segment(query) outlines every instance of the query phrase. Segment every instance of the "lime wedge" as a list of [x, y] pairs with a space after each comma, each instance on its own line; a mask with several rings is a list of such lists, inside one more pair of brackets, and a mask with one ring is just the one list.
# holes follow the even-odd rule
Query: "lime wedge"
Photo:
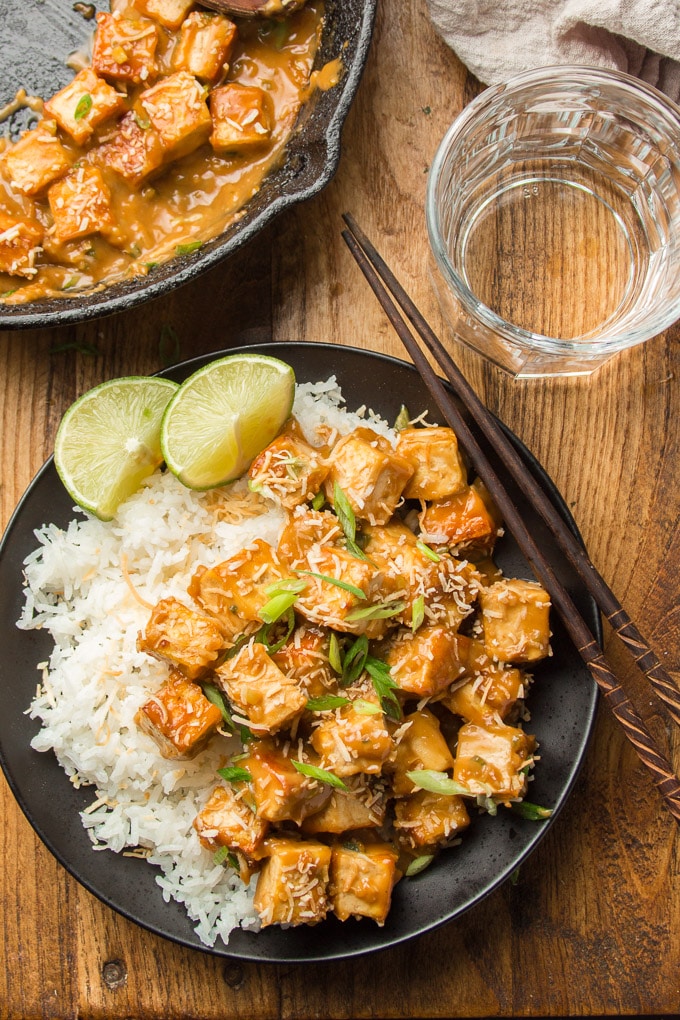
[[214, 361], [192, 375], [182, 384], [165, 411], [161, 431], [161, 447], [167, 466], [188, 487], [201, 490], [224, 484], [241, 476], [258, 453], [278, 434], [292, 410], [295, 382], [293, 368], [276, 358], [257, 354], [235, 354]]
[[77, 504], [103, 520], [111, 520], [121, 502], [139, 488], [140, 483], [159, 466], [163, 459], [160, 444], [160, 429], [163, 413], [178, 385], [170, 380], [144, 377], [124, 377], [106, 382], [88, 391], [72, 404], [63, 417], [56, 436], [54, 456], [55, 467], [66, 489]]

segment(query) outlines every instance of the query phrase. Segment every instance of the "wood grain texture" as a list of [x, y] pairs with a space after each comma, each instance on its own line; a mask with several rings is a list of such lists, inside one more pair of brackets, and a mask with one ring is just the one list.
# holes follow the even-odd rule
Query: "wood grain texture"
[[[36, 838], [2, 782], [0, 1016], [17, 1020], [40, 1018], [244, 1018], [476, 1017], [673, 1014], [680, 1012], [680, 898], [677, 826], [663, 809], [648, 776], [605, 709], [600, 710], [592, 745], [570, 801], [537, 852], [522, 866], [516, 886], [505, 885], [463, 918], [404, 947], [339, 965], [260, 966], [220, 960], [167, 943], [113, 913], [74, 882]], [[241, 256], [171, 295], [123, 315], [63, 329], [0, 334], [0, 524], [4, 527], [24, 489], [51, 449], [60, 415], [77, 395], [107, 377], [158, 370], [165, 363], [244, 342], [293, 339], [332, 340], [401, 355], [400, 346], [341, 239], [341, 214], [348, 209], [374, 241], [438, 333], [447, 335], [427, 275], [428, 252], [423, 207], [429, 162], [450, 120], [480, 89], [429, 25], [425, 0], [382, 0], [371, 55], [343, 136], [343, 154], [337, 176], [321, 195], [277, 219]], [[460, 366], [486, 403], [528, 444], [560, 487], [585, 537], [593, 560], [676, 678], [680, 667], [679, 540], [680, 440], [679, 329], [609, 362], [591, 379], [514, 382], [467, 350], [456, 348]], [[647, 725], [676, 765], [680, 765], [680, 739], [614, 638], [607, 647]]]

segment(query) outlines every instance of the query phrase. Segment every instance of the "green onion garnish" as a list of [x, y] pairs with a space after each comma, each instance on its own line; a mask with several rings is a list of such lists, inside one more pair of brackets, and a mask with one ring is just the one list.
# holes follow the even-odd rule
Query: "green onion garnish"
[[431, 864], [434, 859], [434, 855], [422, 855], [411, 861], [407, 867], [405, 873], [406, 877], [412, 877], [420, 873]]
[[341, 686], [345, 687], [351, 685], [360, 675], [363, 671], [368, 653], [368, 640], [365, 634], [358, 637], [345, 654], [342, 666]]
[[380, 700], [383, 712], [390, 718], [396, 721], [401, 720], [401, 706], [394, 692], [399, 687], [390, 676], [391, 667], [384, 662], [369, 655], [365, 661], [365, 668], [371, 677], [374, 688]]
[[449, 796], [470, 796], [470, 790], [466, 787], [449, 777], [446, 773], [433, 770], [418, 769], [406, 772], [406, 775], [416, 787], [434, 793]]
[[395, 420], [394, 427], [395, 431], [401, 431], [409, 426], [410, 416], [407, 408], [403, 403]]
[[298, 574], [308, 575], [339, 588], [347, 591], [352, 594], [357, 598], [365, 601], [367, 597], [363, 590], [347, 582], [322, 574], [307, 570], [297, 570]]
[[187, 243], [176, 245], [175, 251], [177, 255], [185, 255], [190, 254], [199, 249], [202, 245], [202, 241], [194, 241]]
[[74, 120], [79, 121], [86, 117], [92, 108], [93, 104], [92, 95], [85, 93], [87, 94], [82, 95], [77, 104], [74, 113]]
[[526, 819], [533, 821], [544, 820], [550, 817], [554, 813], [552, 809], [542, 807], [538, 805], [524, 801], [512, 803], [511, 807], [513, 812]]
[[216, 685], [209, 683], [204, 683], [202, 686], [203, 693], [209, 702], [218, 707], [227, 726], [232, 730], [234, 729], [234, 722], [228, 709], [226, 701], [222, 693]]
[[332, 710], [347, 704], [349, 704], [349, 699], [343, 696], [335, 695], [327, 695], [316, 698], [309, 699], [306, 704], [306, 709], [313, 712], [322, 712]]
[[341, 779], [333, 773], [325, 769], [306, 763], [291, 759], [291, 763], [297, 771], [304, 775], [341, 790], [347, 790], [347, 787]]
[[425, 603], [424, 596], [420, 594], [414, 601], [412, 605], [411, 622], [411, 628], [413, 633], [415, 633], [424, 621], [425, 613]]
[[239, 782], [252, 782], [252, 776], [250, 771], [238, 766], [227, 766], [217, 770], [218, 775], [219, 775], [228, 782], [232, 783]]
[[268, 602], [259, 609], [259, 617], [267, 624], [275, 623], [293, 606], [298, 596], [306, 588], [306, 582], [297, 579], [291, 578], [280, 581], [265, 588], [265, 594], [271, 596]]
[[372, 715], [381, 714], [382, 710], [381, 706], [373, 702], [368, 701], [364, 699], [357, 699], [351, 702], [352, 708], [357, 714], [364, 715]]
[[331, 632], [329, 642], [329, 664], [336, 674], [340, 675], [343, 671], [343, 663], [339, 640], [335, 632]]
[[424, 542], [421, 540], [416, 541], [416, 548], [432, 561], [436, 563], [441, 561], [441, 556], [432, 549]]
[[405, 608], [405, 604], [403, 600], [395, 600], [390, 602], [378, 602], [366, 607], [360, 607], [350, 611], [346, 616], [347, 622], [354, 622], [360, 620], [383, 619], [389, 618], [399, 614]]

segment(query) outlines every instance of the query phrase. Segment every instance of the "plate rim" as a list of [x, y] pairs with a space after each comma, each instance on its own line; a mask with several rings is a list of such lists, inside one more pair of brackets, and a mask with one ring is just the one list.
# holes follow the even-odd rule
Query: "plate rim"
[[[397, 947], [452, 922], [475, 907], [506, 882], [511, 875], [534, 851], [550, 830], [569, 799], [582, 767], [593, 730], [600, 696], [593, 682], [589, 709], [575, 759], [569, 764], [560, 799], [550, 818], [536, 826], [536, 831], [508, 866], [492, 874], [473, 898], [462, 907], [444, 915], [425, 927], [391, 938], [382, 945], [352, 948], [351, 929], [347, 929], [347, 945], [343, 951], [304, 956], [283, 954], [267, 957], [240, 948], [236, 950], [218, 940], [212, 947], [163, 929], [151, 921], [147, 921], [97, 888], [95, 883], [82, 876], [31, 815], [0, 739], [0, 766], [15, 799], [34, 832], [58, 862], [79, 884], [110, 909], [155, 935], [187, 948], [218, 957], [256, 963], [321, 963], [355, 958]], [[276, 341], [257, 344], [239, 345], [194, 356], [152, 374], [163, 377], [187, 376], [205, 363], [236, 353], [265, 353], [285, 360], [285, 352], [293, 349], [301, 353], [312, 349], [336, 355], [344, 351], [407, 370], [415, 377], [419, 376], [414, 364], [389, 354], [355, 346], [321, 341]], [[506, 435], [529, 465], [539, 476], [556, 508], [578, 540], [582, 540], [574, 519], [558, 488], [537, 459], [519, 438], [497, 418]], [[0, 539], [0, 574], [13, 531], [25, 511], [25, 506], [47, 473], [54, 471], [54, 456], [50, 455], [31, 479], [15, 508]], [[587, 595], [587, 601], [594, 613], [592, 623], [597, 641], [602, 642], [602, 623], [600, 613], [591, 597]], [[333, 366], [329, 364], [328, 375], [333, 375]], [[189, 919], [193, 936], [195, 923]], [[259, 933], [245, 933], [257, 938]], [[56, 766], [61, 769], [52, 753]]]

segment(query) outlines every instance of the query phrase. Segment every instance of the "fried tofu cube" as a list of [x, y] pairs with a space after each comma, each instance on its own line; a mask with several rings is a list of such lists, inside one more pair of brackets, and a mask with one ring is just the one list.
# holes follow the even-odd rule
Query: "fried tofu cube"
[[221, 710], [207, 699], [198, 685], [189, 681], [177, 671], [173, 671], [157, 692], [138, 711], [135, 718], [139, 727], [156, 742], [163, 756], [170, 759], [181, 758], [192, 758], [203, 748], [222, 720]]
[[360, 773], [379, 774], [394, 748], [394, 743], [382, 713], [366, 715], [360, 712], [350, 703], [326, 714], [313, 731], [310, 742], [321, 758], [323, 767], [341, 777], [350, 776]]
[[55, 227], [55, 235], [58, 242], [73, 240], [96, 233], [108, 234], [115, 228], [115, 219], [112, 209], [110, 192], [98, 167], [83, 163], [71, 171], [68, 175], [51, 186], [47, 196]]
[[290, 517], [288, 524], [282, 530], [277, 550], [279, 556], [290, 570], [309, 569], [311, 556], [315, 547], [341, 548], [342, 529], [337, 517], [328, 511], [300, 511]]
[[438, 625], [420, 627], [414, 634], [411, 630], [402, 629], [397, 634], [385, 641], [380, 651], [380, 657], [391, 667], [391, 676], [401, 690], [420, 698], [437, 694], [462, 675], [465, 669], [464, 659], [466, 638], [453, 632], [447, 627]]
[[[56, 125], [52, 122], [41, 122], [37, 127], [24, 133], [18, 141], [4, 152], [0, 158], [0, 170], [13, 188], [29, 196], [36, 196], [45, 190], [54, 182], [67, 173], [71, 166], [71, 158], [56, 136]], [[49, 123], [54, 127], [54, 131], [50, 130]]]
[[489, 664], [469, 680], [447, 693], [442, 702], [453, 713], [460, 716], [467, 721], [484, 725], [487, 720], [497, 718], [506, 719], [525, 692], [525, 677], [521, 670], [514, 668], [504, 668], [487, 660]]
[[397, 743], [393, 764], [393, 771], [391, 779], [392, 791], [396, 797], [406, 796], [414, 792], [416, 788], [406, 773], [413, 770], [424, 769], [443, 772], [453, 768], [454, 759], [450, 749], [441, 731], [437, 717], [427, 709], [405, 716], [403, 734]]
[[250, 858], [257, 857], [269, 829], [269, 823], [257, 815], [249, 805], [247, 799], [240, 795], [231, 787], [217, 786], [212, 792], [207, 802], [195, 818], [193, 824], [202, 845], [207, 849], [215, 851], [225, 846], [232, 850], [241, 852]]
[[507, 801], [523, 796], [527, 783], [525, 769], [530, 765], [536, 740], [521, 729], [503, 724], [485, 722], [483, 726], [473, 723], [466, 723], [459, 729], [453, 778], [469, 789], [472, 794], [488, 796], [500, 801]]
[[384, 824], [386, 816], [386, 792], [384, 784], [380, 778], [375, 778], [362, 774], [343, 778], [347, 789], [333, 789], [327, 803], [317, 812], [303, 820], [301, 827], [303, 832], [311, 834], [339, 834], [356, 830], [379, 828]]
[[372, 524], [386, 524], [392, 516], [414, 471], [412, 464], [394, 452], [389, 442], [371, 429], [360, 427], [338, 440], [330, 454], [330, 469], [326, 487], [329, 500], [333, 499], [334, 484], [338, 484], [345, 494], [357, 519]]
[[298, 841], [281, 838], [271, 838], [266, 845], [268, 854], [258, 878], [254, 901], [254, 907], [261, 919], [263, 927], [278, 924], [296, 925], [303, 924], [312, 925], [324, 919], [329, 909], [328, 885], [331, 856], [331, 848], [315, 841]]
[[473, 546], [489, 554], [493, 548], [499, 528], [478, 488], [470, 486], [449, 498], [431, 502], [420, 515], [419, 521], [423, 539], [435, 545], [444, 545], [467, 548]]
[[349, 844], [332, 847], [330, 878], [330, 893], [333, 912], [342, 922], [351, 917], [367, 917], [373, 919], [380, 927], [384, 924], [390, 908], [392, 890], [399, 876], [396, 866], [398, 855], [392, 846], [386, 843], [370, 843], [353, 845]]
[[202, 608], [219, 619], [226, 634], [232, 637], [248, 629], [247, 624], [261, 623], [259, 613], [270, 597], [267, 593], [267, 588], [286, 577], [286, 572], [273, 548], [262, 539], [256, 539], [242, 551], [212, 568], [199, 568], [194, 575], [188, 588], [188, 593]]
[[446, 795], [421, 790], [395, 802], [395, 829], [405, 844], [413, 849], [432, 848], [447, 842], [459, 834], [469, 825], [470, 820], [463, 798], [457, 795]]
[[93, 157], [99, 164], [112, 169], [133, 188], [137, 188], [162, 167], [165, 154], [159, 135], [151, 128], [150, 124], [142, 118], [133, 110], [123, 117], [113, 138], [93, 151]]
[[173, 31], [178, 29], [189, 12], [194, 5], [194, 0], [135, 0], [135, 7], [143, 14], [169, 29]]
[[280, 505], [290, 509], [312, 500], [319, 491], [328, 473], [328, 465], [321, 452], [303, 440], [289, 434], [281, 434], [253, 460], [248, 473], [249, 487], [255, 491], [260, 492]]
[[444, 427], [428, 427], [424, 428], [406, 428], [399, 432], [395, 451], [413, 465], [414, 472], [404, 491], [404, 497], [410, 499], [435, 500], [443, 499], [462, 491], [467, 485], [467, 471], [459, 450], [456, 436], [452, 429]]
[[304, 691], [308, 698], [313, 698], [337, 691], [337, 682], [329, 663], [329, 633], [313, 626], [302, 625], [296, 627], [290, 640], [280, 649], [272, 654], [272, 659], [285, 675], [293, 678]]
[[211, 145], [216, 152], [246, 152], [260, 147], [270, 139], [273, 128], [274, 115], [271, 99], [264, 90], [256, 86], [228, 83], [214, 89], [211, 93], [209, 101], [212, 122]]
[[206, 11], [194, 11], [182, 23], [178, 40], [172, 54], [172, 68], [176, 71], [185, 71], [206, 82], [212, 82], [222, 74], [229, 59], [237, 38], [237, 27], [231, 20], [223, 15]]
[[212, 125], [211, 117], [206, 104], [203, 88], [193, 75], [180, 71], [165, 78], [141, 94], [139, 101], [159, 138], [165, 153], [165, 161], [178, 159], [194, 151], [208, 139]]
[[[308, 585], [299, 595], [295, 605], [296, 610], [308, 620], [342, 632], [357, 634], [365, 634], [370, 638], [377, 638], [383, 635], [390, 623], [389, 617], [383, 618], [362, 614], [373, 605], [382, 604], [390, 598], [397, 604], [401, 591], [388, 576], [382, 574], [368, 561], [359, 559], [345, 549], [329, 546], [320, 546], [313, 549], [308, 556], [305, 569], [320, 576], [303, 575]], [[343, 585], [350, 585], [354, 592]]]
[[32, 218], [11, 216], [0, 211], [0, 272], [26, 277], [32, 277], [37, 271], [34, 266], [35, 257], [43, 240], [44, 232], [40, 223]]
[[456, 559], [443, 551], [435, 552], [419, 541], [406, 525], [394, 521], [382, 527], [366, 526], [361, 531], [368, 540], [364, 550], [376, 565], [398, 578], [405, 588], [403, 611], [392, 621], [412, 627], [417, 601], [422, 603], [423, 621], [430, 624], [444, 623], [455, 631], [472, 611], [479, 590], [480, 580], [477, 570], [469, 562]]
[[[249, 755], [241, 764], [252, 775], [252, 788], [257, 814], [260, 818], [273, 823], [292, 821], [299, 824], [307, 817], [321, 810], [330, 798], [332, 791], [330, 786], [303, 774], [292, 764], [290, 747], [282, 746], [267, 737], [252, 744]], [[295, 755], [300, 753], [295, 745]]]
[[139, 635], [137, 645], [139, 651], [146, 652], [175, 666], [191, 681], [203, 676], [212, 668], [224, 649], [225, 643], [220, 627], [215, 620], [187, 607], [176, 598], [165, 598], [154, 607], [144, 633]]
[[84, 145], [89, 139], [96, 128], [107, 120], [123, 112], [125, 108], [125, 97], [109, 84], [94, 73], [90, 67], [86, 67], [78, 73], [70, 83], [45, 102], [45, 113], [58, 122], [59, 127], [69, 135], [77, 145]]
[[92, 68], [95, 74], [106, 79], [124, 83], [141, 84], [153, 80], [157, 73], [156, 52], [159, 39], [158, 26], [152, 21], [143, 17], [135, 18], [125, 16], [120, 12], [110, 13], [98, 13], [97, 18], [97, 27], [93, 41], [92, 58]]
[[307, 701], [307, 695], [293, 678], [286, 676], [273, 661], [262, 644], [251, 640], [241, 648], [235, 656], [224, 663], [216, 670], [215, 679], [234, 707], [247, 718], [250, 726], [258, 732], [273, 733], [291, 724], [304, 708]]
[[543, 658], [550, 653], [549, 641], [550, 637], [549, 621], [550, 601], [548, 593], [536, 582], [519, 579], [505, 579], [481, 590], [480, 596], [481, 615], [484, 633], [484, 643], [487, 654], [501, 661], [517, 663], [532, 662]]

